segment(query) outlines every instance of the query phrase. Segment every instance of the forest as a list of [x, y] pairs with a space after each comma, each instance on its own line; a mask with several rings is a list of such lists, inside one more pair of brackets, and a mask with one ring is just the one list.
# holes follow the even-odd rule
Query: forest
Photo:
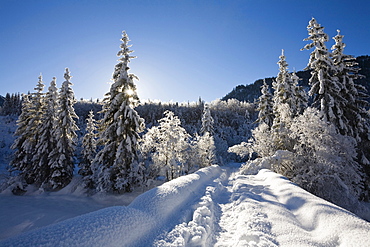
[[201, 98], [195, 103], [140, 102], [135, 85], [136, 75], [129, 73], [129, 63], [133, 58], [129, 37], [126, 32], [122, 33], [121, 45], [118, 53], [119, 63], [115, 66], [110, 89], [101, 102], [90, 100], [76, 100], [72, 88], [71, 73], [67, 67], [64, 74], [64, 81], [58, 90], [55, 78], [51, 79], [47, 92], [41, 75], [33, 92], [26, 94], [7, 94], [2, 100], [1, 115], [17, 117], [17, 127], [8, 168], [9, 176], [1, 186], [0, 190], [23, 196], [28, 190], [57, 191], [67, 186], [74, 177], [80, 177], [80, 185], [88, 195], [99, 193], [121, 194], [151, 187], [159, 181], [168, 181], [214, 164], [222, 165], [229, 162], [246, 162], [241, 169], [267, 168], [281, 174], [308, 191], [353, 212], [359, 211], [359, 201], [370, 201], [370, 116], [367, 89], [370, 85], [361, 72], [368, 73], [368, 56], [357, 58], [344, 53], [343, 35], [339, 31], [334, 38], [335, 43], [330, 49], [325, 46], [330, 39], [320, 24], [312, 17], [307, 28], [308, 34], [307, 43], [302, 49], [312, 51], [305, 72], [289, 72], [287, 60], [283, 49], [278, 61], [277, 77], [258, 81], [254, 85], [240, 86], [220, 100], [205, 103]]

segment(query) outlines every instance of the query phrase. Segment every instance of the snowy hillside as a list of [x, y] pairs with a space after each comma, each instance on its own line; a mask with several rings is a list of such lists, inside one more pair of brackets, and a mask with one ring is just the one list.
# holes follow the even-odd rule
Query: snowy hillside
[[[262, 170], [256, 175], [241, 175], [238, 171], [238, 167], [227, 167], [211, 166], [200, 170], [195, 173], [172, 180], [139, 196], [130, 205], [109, 207], [15, 236], [1, 241], [0, 246], [369, 246], [370, 224], [347, 211], [323, 200], [305, 191], [282, 176], [268, 170]], [[1, 224], [12, 224], [12, 213], [2, 211]], [[9, 196], [7, 200], [13, 200], [16, 196]]]

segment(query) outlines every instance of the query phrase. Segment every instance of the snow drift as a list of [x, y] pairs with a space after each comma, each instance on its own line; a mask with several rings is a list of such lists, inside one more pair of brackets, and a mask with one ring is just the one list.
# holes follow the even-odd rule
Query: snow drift
[[94, 212], [71, 219], [8, 239], [0, 243], [1, 246], [147, 246], [159, 234], [175, 226], [177, 222], [192, 203], [201, 197], [206, 185], [220, 175], [221, 171], [220, 167], [216, 166], [212, 166], [200, 170], [195, 173], [170, 181], [139, 196], [128, 207], [122, 206], [111, 207]]
[[170, 181], [139, 196], [128, 206], [117, 206], [107, 208], [13, 237], [0, 242], [0, 246], [369, 246], [370, 223], [343, 209], [311, 194], [296, 185], [284, 177], [266, 169], [259, 171], [257, 175], [241, 175], [237, 168], [211, 166], [189, 175]]

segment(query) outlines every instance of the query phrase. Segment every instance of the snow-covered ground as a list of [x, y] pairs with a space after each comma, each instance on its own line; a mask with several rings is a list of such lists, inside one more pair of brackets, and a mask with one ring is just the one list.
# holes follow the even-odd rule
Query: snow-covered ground
[[[105, 206], [92, 198], [80, 198], [64, 195], [19, 197], [0, 195], [1, 225], [0, 231], [34, 224], [41, 215], [41, 209], [38, 217], [31, 216], [27, 219], [26, 214], [34, 215], [36, 209], [45, 208], [43, 224], [55, 223], [55, 219], [47, 222], [48, 214], [59, 214], [57, 221], [62, 220], [64, 215], [72, 218], [27, 232], [27, 226], [24, 233], [16, 235], [20, 231], [8, 232], [8, 238], [0, 242], [0, 246], [370, 246], [370, 223], [345, 210], [312, 195], [278, 174], [265, 169], [260, 171], [257, 175], [241, 175], [236, 167], [227, 167], [211, 166], [189, 175], [173, 180], [140, 195], [127, 206], [129, 201], [120, 196], [115, 202], [116, 206], [107, 207], [94, 211]], [[64, 203], [70, 212], [65, 214], [62, 206], [58, 206], [57, 201]], [[33, 204], [37, 208], [23, 207], [16, 203]], [[75, 217], [72, 216], [91, 211], [92, 212]]]
[[111, 206], [120, 205], [129, 205], [138, 195], [138, 193], [133, 193], [120, 196], [115, 196], [97, 195], [92, 197], [88, 197], [79, 193], [75, 193], [71, 194], [72, 186], [67, 186], [66, 188], [58, 192], [38, 194], [32, 193], [22, 196], [15, 196], [7, 192], [0, 194], [0, 240], [8, 238], [24, 232], [36, 229], [62, 221], [71, 218]]

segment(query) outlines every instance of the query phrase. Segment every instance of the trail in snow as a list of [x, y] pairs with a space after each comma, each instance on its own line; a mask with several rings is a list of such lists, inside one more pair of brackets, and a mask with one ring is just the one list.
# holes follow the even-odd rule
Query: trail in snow
[[128, 207], [120, 206], [107, 208], [17, 236], [0, 242], [0, 246], [163, 246], [326, 246], [369, 246], [370, 224], [345, 210], [312, 195], [278, 174], [267, 170], [262, 170], [256, 175], [241, 175], [237, 168], [212, 166], [202, 169], [195, 173], [170, 181], [139, 196]]
[[216, 246], [220, 247], [235, 246], [370, 246], [370, 224], [347, 211], [310, 194], [280, 175], [267, 170], [260, 171], [257, 175], [240, 175], [237, 169], [223, 168], [223, 174], [207, 187], [205, 194], [195, 206], [194, 214], [190, 221], [179, 224], [169, 232], [159, 237], [155, 242], [155, 246]]
[[259, 246], [277, 246], [276, 236], [271, 232], [272, 225], [268, 218], [264, 208], [260, 203], [265, 200], [261, 195], [264, 191], [268, 190], [267, 186], [260, 185], [251, 179], [249, 179], [245, 176], [241, 176], [234, 172], [230, 176], [227, 187], [230, 194], [230, 198], [228, 202], [224, 204], [221, 203], [222, 213], [219, 224], [220, 224], [222, 231], [217, 239], [216, 246]]

